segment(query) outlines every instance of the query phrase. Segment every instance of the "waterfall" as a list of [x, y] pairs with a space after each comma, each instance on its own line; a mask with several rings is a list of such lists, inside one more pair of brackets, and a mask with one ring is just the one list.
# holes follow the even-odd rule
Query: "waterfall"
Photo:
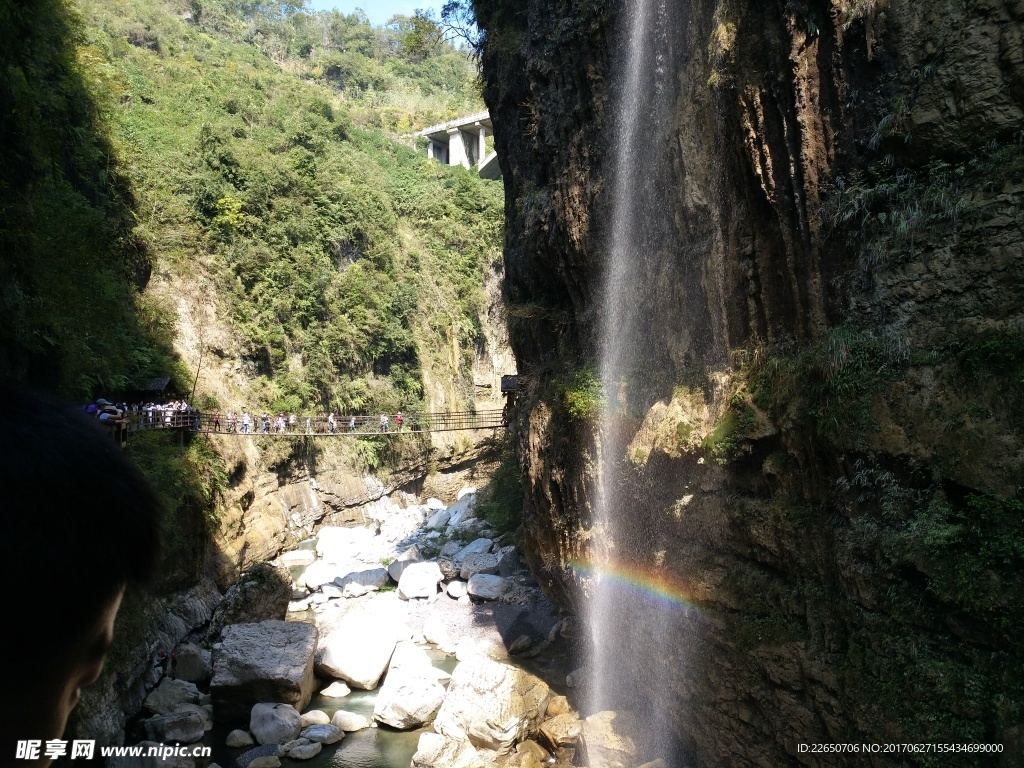
[[619, 20], [622, 38], [615, 70], [618, 87], [613, 92], [614, 119], [606, 174], [610, 181], [599, 338], [600, 374], [606, 401], [601, 427], [601, 451], [590, 544], [588, 620], [592, 650], [587, 708], [591, 713], [603, 710], [628, 711], [637, 716], [645, 749], [674, 766], [670, 719], [679, 706], [668, 689], [661, 663], [671, 663], [678, 651], [672, 629], [676, 611], [685, 609], [671, 600], [671, 592], [658, 587], [664, 551], [658, 541], [659, 532], [650, 519], [651, 505], [637, 494], [624, 490], [621, 478], [629, 464], [626, 455], [647, 390], [651, 368], [661, 360], [653, 327], [653, 255], [670, 244], [674, 220], [659, 173], [669, 162], [676, 71], [671, 42], [676, 32], [672, 0], [626, 0]]

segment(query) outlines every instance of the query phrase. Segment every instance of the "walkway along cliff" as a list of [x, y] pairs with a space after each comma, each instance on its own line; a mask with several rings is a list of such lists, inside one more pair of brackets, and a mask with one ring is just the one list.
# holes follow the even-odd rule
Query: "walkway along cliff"
[[[703, 0], [656, 2], [666, 46], [658, 110], [671, 113], [667, 131], [651, 124], [623, 144], [613, 114], [627, 75], [619, 63], [626, 42], [624, 2], [477, 0], [487, 101], [506, 190], [506, 296], [521, 385], [518, 448], [526, 486], [527, 541], [533, 569], [552, 595], [585, 613], [594, 579], [573, 564], [590, 561], [597, 535], [597, 467], [610, 462], [621, 506], [613, 512], [647, 534], [623, 553], [636, 584], [659, 585], [689, 609], [665, 607], [667, 643], [645, 659], [646, 677], [668, 681], [671, 729], [681, 754], [695, 765], [862, 765], [860, 756], [802, 754], [798, 745], [819, 742], [954, 742], [1002, 744], [1001, 765], [1020, 764], [1022, 756], [1022, 466], [1024, 217], [1024, 3], [1007, 1], [945, 3]], [[624, 154], [646, 175], [645, 188], [661, 194], [661, 212], [637, 255], [634, 328], [642, 329], [643, 363], [610, 389], [598, 372], [603, 326], [601, 285], [609, 262], [615, 161]], [[601, 442], [600, 415], [611, 412], [627, 438]], [[874, 765], [929, 764], [927, 759], [877, 755]], [[644, 702], [643, 687], [619, 692], [624, 706]], [[965, 755], [958, 764], [992, 764], [993, 757]]]

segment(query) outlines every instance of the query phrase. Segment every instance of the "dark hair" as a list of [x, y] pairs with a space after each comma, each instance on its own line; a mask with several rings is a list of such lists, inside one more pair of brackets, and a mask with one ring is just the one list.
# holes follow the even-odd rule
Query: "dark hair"
[[[5, 417], [0, 428], [0, 516], [3, 527], [0, 537], [0, 579], [3, 586], [2, 618], [28, 627], [39, 651], [47, 653], [73, 642], [94, 623], [122, 586], [146, 581], [155, 569], [159, 548], [159, 501], [146, 479], [124, 455], [117, 442], [94, 420], [69, 404], [44, 394], [0, 389]], [[26, 591], [17, 590], [16, 584], [26, 584]]]

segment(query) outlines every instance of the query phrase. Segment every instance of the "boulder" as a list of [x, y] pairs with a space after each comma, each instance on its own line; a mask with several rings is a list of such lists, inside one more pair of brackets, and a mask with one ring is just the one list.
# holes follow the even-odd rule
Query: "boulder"
[[273, 744], [268, 745], [259, 746], [247, 751], [239, 756], [235, 760], [235, 765], [239, 768], [279, 768], [280, 764], [279, 756], [280, 750], [279, 745]]
[[399, 730], [408, 730], [431, 722], [438, 711], [445, 697], [445, 689], [430, 671], [429, 661], [425, 669], [415, 664], [411, 664], [395, 669], [390, 669], [378, 694], [374, 711], [374, 719]]
[[456, 496], [457, 500], [461, 500], [467, 496], [472, 494], [476, 494], [477, 489], [474, 487], [462, 487], [458, 492]]
[[463, 561], [460, 572], [460, 578], [467, 580], [478, 574], [498, 575], [499, 561], [497, 555], [489, 553], [469, 554]]
[[316, 553], [326, 562], [341, 563], [359, 559], [360, 555], [368, 550], [368, 545], [374, 536], [374, 531], [368, 528], [360, 527], [323, 526], [317, 531]]
[[218, 722], [236, 722], [248, 716], [254, 704], [269, 701], [289, 704], [298, 709], [304, 708], [311, 699], [315, 683], [313, 669], [318, 633], [314, 625], [298, 622], [266, 621], [255, 624], [241, 624], [225, 627], [222, 640], [215, 649], [213, 656], [214, 671], [211, 686], [215, 717]]
[[551, 718], [562, 714], [571, 713], [573, 710], [566, 696], [555, 696], [549, 703], [546, 712], [546, 717]]
[[196, 712], [203, 720], [204, 730], [208, 731], [213, 728], [212, 709], [212, 705], [205, 705], [186, 703], [178, 705], [175, 709], [175, 713], [190, 712]]
[[448, 523], [449, 527], [457, 527], [474, 517], [474, 511], [476, 498], [475, 493], [464, 494], [456, 503], [447, 508], [451, 518]]
[[440, 550], [439, 557], [448, 558], [453, 558], [464, 546], [458, 541], [452, 540], [445, 543]]
[[370, 726], [370, 721], [364, 716], [344, 710], [337, 710], [332, 718], [331, 725], [345, 733], [360, 731]]
[[298, 711], [289, 704], [277, 703], [259, 703], [252, 707], [250, 718], [249, 730], [257, 742], [262, 745], [271, 744], [280, 744], [297, 738], [301, 730], [301, 717]]
[[498, 575], [505, 577], [510, 577], [520, 570], [520, 559], [516, 548], [513, 544], [500, 549], [497, 553], [498, 563]]
[[317, 556], [314, 550], [300, 549], [282, 553], [279, 557], [280, 562], [284, 567], [307, 566], [316, 560]]
[[211, 658], [211, 652], [191, 643], [186, 643], [178, 646], [175, 650], [175, 678], [195, 683], [202, 682], [208, 679], [212, 673]]
[[443, 501], [435, 497], [431, 497], [427, 499], [424, 505], [431, 512], [447, 508]]
[[440, 529], [446, 526], [450, 520], [451, 514], [447, 509], [442, 508], [433, 512], [425, 523], [425, 528], [432, 530]]
[[464, 741], [457, 741], [436, 733], [422, 733], [419, 739], [416, 752], [412, 759], [411, 768], [478, 768], [482, 764], [477, 751], [472, 745]]
[[142, 722], [148, 740], [163, 743], [179, 742], [183, 744], [192, 744], [202, 739], [205, 733], [205, 718], [199, 713], [192, 711], [185, 711], [158, 715]]
[[423, 630], [423, 636], [427, 641], [435, 644], [440, 647], [445, 648], [452, 645], [452, 641], [444, 621], [435, 613], [430, 613], [424, 621]]
[[287, 751], [288, 758], [296, 760], [308, 760], [319, 754], [323, 747], [321, 743], [317, 742], [304, 743], [293, 747]]
[[406, 568], [411, 564], [423, 561], [423, 557], [416, 546], [412, 546], [403, 552], [387, 566], [387, 571], [390, 577], [394, 582], [398, 583]]
[[371, 611], [351, 611], [345, 615], [325, 641], [318, 669], [325, 675], [343, 680], [352, 687], [368, 690], [376, 688], [382, 675], [388, 664], [397, 641], [403, 633], [403, 629], [392, 616], [382, 615], [376, 618]]
[[437, 593], [437, 585], [444, 578], [436, 562], [420, 562], [408, 565], [402, 573], [397, 592], [399, 597], [403, 599], [422, 598], [430, 597]]
[[185, 703], [199, 703], [200, 695], [198, 688], [191, 682], [164, 677], [145, 699], [143, 705], [146, 709], [155, 714], [167, 714], [173, 712], [178, 705]]
[[497, 575], [477, 574], [468, 580], [468, 594], [486, 600], [495, 600], [501, 597], [505, 593], [509, 586], [509, 581]]
[[449, 582], [446, 589], [448, 596], [456, 600], [464, 596], [468, 595], [468, 586], [467, 582], [459, 580], [454, 580]]
[[562, 713], [546, 720], [540, 725], [540, 736], [553, 753], [562, 748], [575, 746], [581, 736], [582, 724], [578, 716], [573, 713]]
[[435, 731], [447, 737], [459, 741], [468, 741], [478, 748], [494, 750], [501, 754], [507, 754], [517, 742], [521, 741], [537, 729], [544, 715], [550, 695], [548, 687], [542, 680], [520, 669], [478, 655], [459, 664], [454, 670], [448, 692], [434, 722]]
[[390, 581], [388, 568], [377, 568], [351, 572], [340, 579], [336, 579], [334, 583], [342, 589], [343, 597], [359, 597], [368, 592], [380, 589], [387, 585]]
[[332, 583], [352, 571], [348, 564], [338, 564], [325, 561], [316, 561], [307, 567], [303, 573], [296, 581], [310, 590], [316, 590], [325, 584]]
[[442, 573], [444, 580], [448, 581], [459, 577], [460, 569], [451, 559], [444, 557], [438, 557], [436, 561]]
[[469, 555], [485, 554], [490, 552], [492, 545], [492, 540], [485, 538], [478, 538], [461, 548], [452, 558], [459, 567]]
[[577, 668], [566, 675], [565, 685], [569, 688], [578, 688], [583, 684], [589, 672], [584, 668]]
[[238, 748], [246, 746], [250, 746], [254, 744], [254, 740], [249, 732], [239, 729], [231, 731], [227, 737], [225, 743], [228, 748]]
[[330, 716], [321, 710], [310, 710], [301, 714], [300, 723], [301, 727], [305, 728], [311, 725], [322, 725], [330, 723]]
[[340, 728], [331, 724], [317, 724], [305, 728], [300, 732], [300, 737], [306, 739], [311, 742], [315, 742], [326, 745], [334, 744], [342, 740], [345, 734]]
[[590, 765], [608, 766], [606, 768], [632, 768], [642, 762], [639, 746], [643, 743], [640, 737], [641, 732], [635, 719], [626, 712], [602, 711], [588, 717], [582, 722], [581, 745]]
[[341, 698], [347, 696], [352, 692], [348, 685], [340, 681], [336, 681], [320, 692], [321, 695], [330, 698]]
[[292, 579], [287, 569], [275, 567], [267, 563], [261, 563], [251, 567], [226, 593], [211, 619], [206, 639], [213, 641], [220, 637], [225, 627], [232, 624], [256, 623], [268, 620], [284, 620], [292, 590]]

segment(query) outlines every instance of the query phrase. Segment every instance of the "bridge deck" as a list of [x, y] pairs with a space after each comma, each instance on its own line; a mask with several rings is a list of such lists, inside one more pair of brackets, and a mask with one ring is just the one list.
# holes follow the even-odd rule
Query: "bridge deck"
[[254, 418], [246, 433], [239, 418], [234, 429], [230, 429], [225, 417], [221, 416], [219, 429], [215, 427], [213, 413], [187, 412], [154, 413], [151, 421], [145, 413], [130, 413], [127, 418], [127, 431], [132, 432], [171, 429], [229, 436], [294, 437], [306, 436], [327, 437], [349, 437], [411, 434], [488, 429], [499, 429], [507, 426], [503, 410], [480, 410], [482, 411], [418, 413], [403, 414], [404, 421], [400, 429], [396, 424], [393, 415], [389, 415], [387, 431], [381, 429], [380, 416], [364, 415], [347, 415], [337, 419], [333, 432], [327, 418], [322, 416], [310, 417], [298, 417], [295, 425], [285, 424], [284, 432], [279, 430], [272, 417], [266, 432], [259, 417]]

